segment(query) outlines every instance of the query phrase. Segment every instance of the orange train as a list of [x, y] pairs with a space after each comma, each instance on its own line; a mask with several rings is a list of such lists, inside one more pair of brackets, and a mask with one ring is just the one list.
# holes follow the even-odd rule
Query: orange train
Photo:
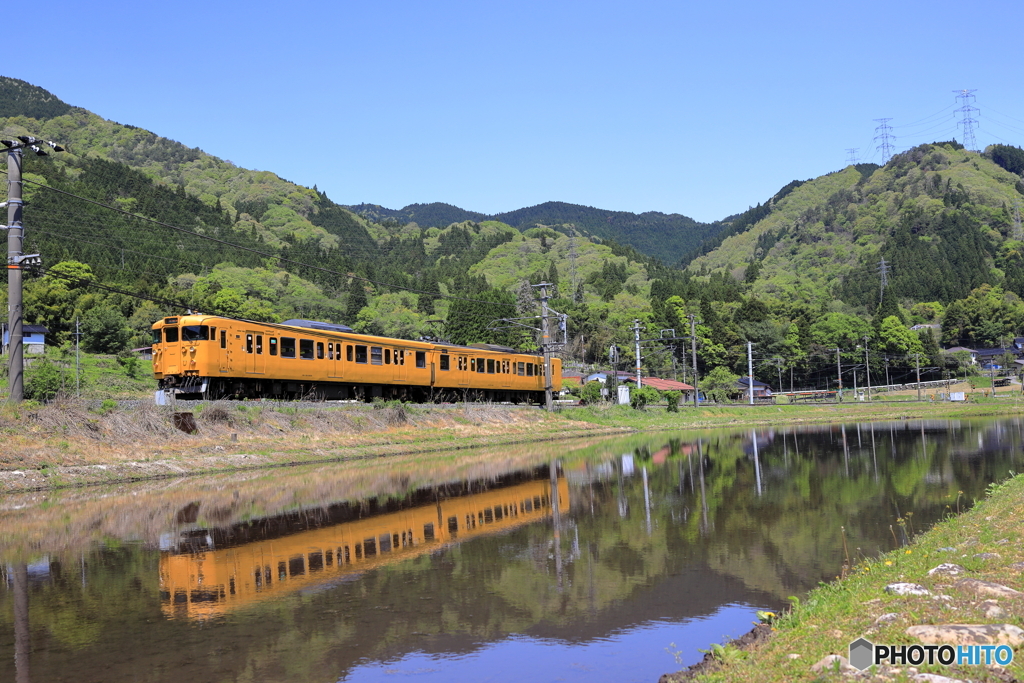
[[[463, 346], [426, 341], [412, 341], [354, 333], [347, 326], [303, 320], [290, 320], [277, 325], [205, 315], [187, 315], [164, 318], [153, 325], [153, 370], [161, 390], [185, 397], [224, 398], [313, 398], [335, 400], [399, 399], [416, 401], [461, 400], [543, 403], [545, 386], [543, 357], [493, 345]], [[561, 389], [561, 361], [551, 359], [551, 382], [554, 392]]]
[[570, 507], [568, 482], [563, 475], [555, 481], [537, 480], [481, 493], [456, 498], [271, 539], [190, 553], [161, 552], [160, 581], [162, 612], [169, 618], [204, 620], [284, 594], [327, 585], [372, 570], [480, 536], [500, 533], [553, 516], [555, 510], [566, 514]]

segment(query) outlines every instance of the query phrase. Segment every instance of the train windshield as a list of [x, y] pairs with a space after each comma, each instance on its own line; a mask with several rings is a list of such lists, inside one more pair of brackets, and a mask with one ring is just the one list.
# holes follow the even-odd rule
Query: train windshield
[[209, 340], [209, 327], [205, 325], [193, 325], [191, 326], [182, 326], [181, 329], [183, 341], [192, 341]]

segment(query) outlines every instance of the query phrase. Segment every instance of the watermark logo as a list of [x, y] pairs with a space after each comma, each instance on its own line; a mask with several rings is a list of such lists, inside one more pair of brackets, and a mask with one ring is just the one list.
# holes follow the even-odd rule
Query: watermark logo
[[892, 665], [908, 665], [917, 666], [922, 664], [959, 665], [1007, 666], [1013, 662], [1014, 656], [1013, 649], [1007, 645], [877, 645], [862, 637], [849, 644], [849, 661], [851, 666], [862, 671], [873, 665], [885, 663]]

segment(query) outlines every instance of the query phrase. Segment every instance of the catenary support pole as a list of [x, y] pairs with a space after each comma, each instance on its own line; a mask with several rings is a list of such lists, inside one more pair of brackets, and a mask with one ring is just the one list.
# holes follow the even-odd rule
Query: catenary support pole
[[689, 317], [691, 332], [691, 344], [693, 375], [694, 399], [694, 407], [698, 409], [699, 405], [698, 371], [697, 366], [696, 346], [695, 323], [695, 315], [691, 313]]
[[752, 343], [748, 341], [747, 344], [748, 368], [748, 388], [749, 404], [754, 406], [754, 394], [752, 370]]
[[9, 366], [8, 371], [9, 400], [13, 402], [22, 402], [24, 395], [23, 329], [22, 271], [21, 258], [23, 248], [22, 201], [22, 169], [23, 155], [21, 149], [9, 149], [7, 153], [8, 183], [8, 193], [7, 206], [8, 257], [7, 261], [9, 314], [8, 322], [9, 346]]

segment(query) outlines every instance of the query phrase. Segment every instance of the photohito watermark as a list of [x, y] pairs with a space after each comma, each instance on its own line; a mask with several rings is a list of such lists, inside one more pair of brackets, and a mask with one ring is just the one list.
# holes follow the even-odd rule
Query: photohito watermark
[[924, 664], [956, 665], [992, 665], [1007, 666], [1013, 662], [1014, 652], [1009, 645], [876, 645], [862, 637], [849, 644], [849, 661], [851, 666], [862, 671], [873, 665], [885, 663], [892, 665], [909, 665], [916, 666]]

